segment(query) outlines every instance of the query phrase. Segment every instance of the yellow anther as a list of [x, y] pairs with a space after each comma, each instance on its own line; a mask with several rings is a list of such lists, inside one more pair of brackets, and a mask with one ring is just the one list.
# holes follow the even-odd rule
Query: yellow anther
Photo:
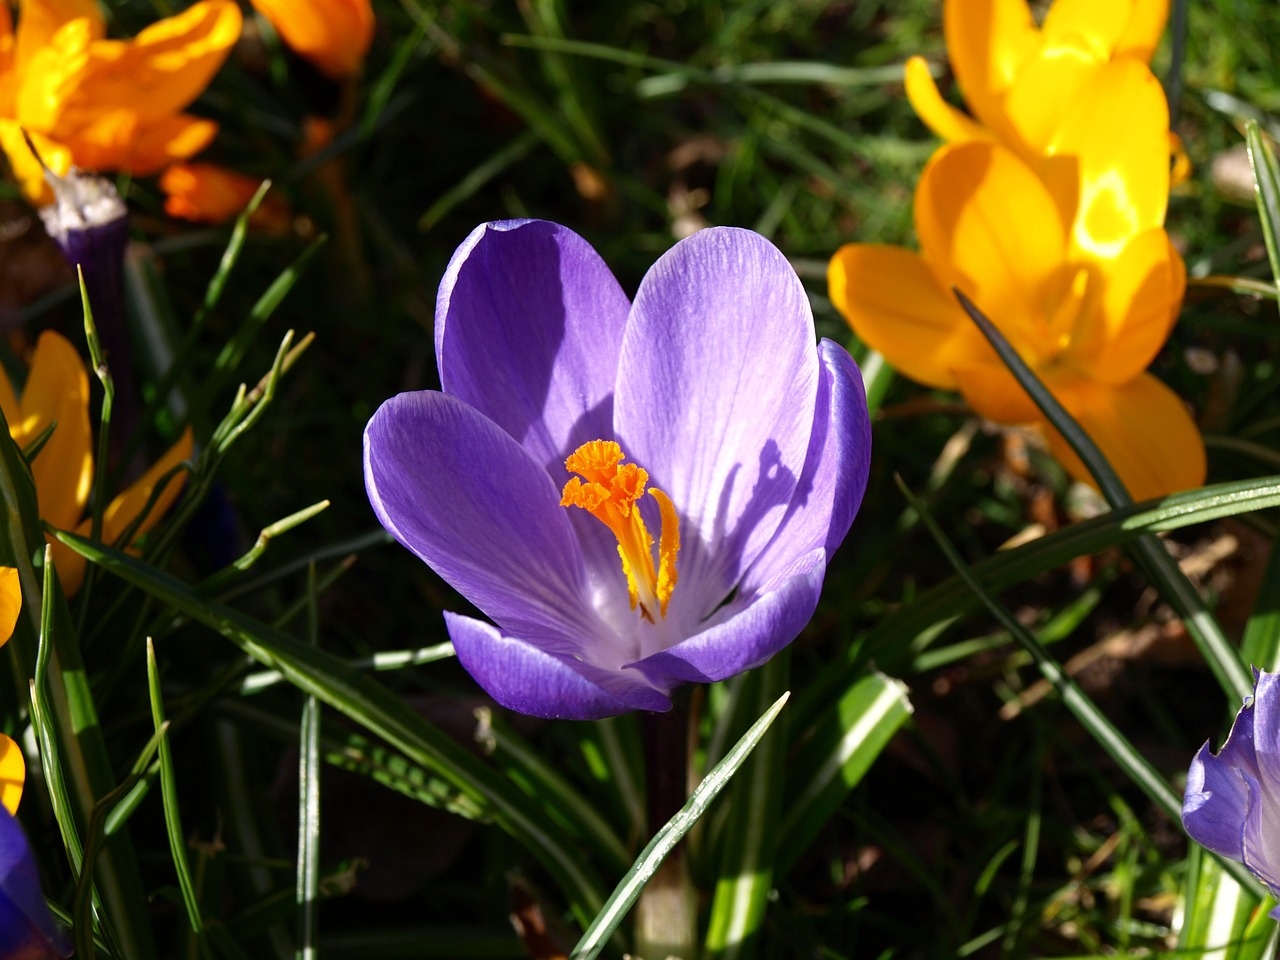
[[652, 548], [654, 542], [634, 504], [646, 492], [648, 473], [636, 464], [624, 464], [625, 455], [616, 441], [595, 440], [582, 445], [566, 459], [566, 469], [580, 476], [571, 478], [563, 487], [561, 506], [580, 506], [605, 524], [615, 536], [633, 610], [638, 606], [642, 617], [654, 623], [652, 608], [656, 606], [660, 617], [664, 617], [677, 580], [676, 557], [679, 547], [678, 519], [670, 499], [656, 488], [648, 491], [658, 503], [662, 526], [656, 568]]

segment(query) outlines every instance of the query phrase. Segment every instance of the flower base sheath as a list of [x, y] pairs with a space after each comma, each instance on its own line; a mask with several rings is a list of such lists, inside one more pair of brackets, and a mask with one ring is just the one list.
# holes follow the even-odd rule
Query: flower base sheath
[[483, 224], [460, 246], [446, 271], [437, 300], [436, 351], [443, 390], [405, 393], [384, 402], [365, 429], [365, 478], [371, 503], [384, 526], [493, 622], [447, 612], [444, 619], [461, 663], [498, 702], [517, 711], [545, 717], [598, 718], [636, 709], [669, 710], [671, 691], [681, 683], [717, 681], [758, 665], [795, 638], [815, 610], [828, 559], [847, 532], [866, 488], [871, 432], [860, 373], [846, 351], [828, 340], [817, 343], [807, 296], [789, 263], [767, 240], [746, 230], [714, 227], [681, 241], [651, 268], [630, 303], [602, 259], [580, 236], [543, 220]]

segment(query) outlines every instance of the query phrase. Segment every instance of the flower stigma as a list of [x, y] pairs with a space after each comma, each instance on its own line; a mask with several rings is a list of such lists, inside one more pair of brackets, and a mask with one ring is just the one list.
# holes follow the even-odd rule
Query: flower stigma
[[660, 617], [665, 618], [669, 600], [677, 582], [676, 558], [680, 545], [678, 520], [671, 499], [656, 487], [647, 490], [658, 503], [661, 525], [656, 568], [652, 551], [653, 541], [635, 504], [645, 492], [648, 479], [647, 471], [633, 463], [623, 463], [625, 455], [617, 441], [594, 440], [581, 445], [565, 461], [566, 468], [575, 475], [563, 487], [561, 505], [582, 507], [602, 522], [616, 537], [632, 610], [639, 608], [641, 617], [651, 623], [655, 622], [652, 610], [656, 606]]

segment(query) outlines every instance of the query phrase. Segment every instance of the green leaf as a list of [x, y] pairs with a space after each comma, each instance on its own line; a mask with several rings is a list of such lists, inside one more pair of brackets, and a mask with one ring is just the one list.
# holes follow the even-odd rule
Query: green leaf
[[1246, 142], [1254, 180], [1255, 196], [1263, 234], [1273, 275], [1278, 288], [1280, 288], [1280, 167], [1270, 143], [1264, 138], [1256, 120], [1248, 120], [1245, 126]]
[[571, 953], [570, 960], [592, 960], [599, 955], [649, 880], [673, 848], [696, 823], [760, 741], [787, 701], [790, 693], [784, 693], [752, 726], [720, 763], [715, 766], [695, 789], [684, 806], [656, 833], [611, 895]]
[[57, 538], [82, 555], [195, 620], [215, 630], [261, 664], [279, 671], [290, 683], [374, 732], [415, 762], [435, 771], [488, 811], [495, 821], [531, 852], [556, 879], [576, 914], [586, 922], [596, 913], [604, 899], [599, 879], [584, 861], [575, 843], [551, 822], [531, 808], [523, 794], [376, 681], [352, 669], [347, 663], [235, 610], [196, 595], [189, 586], [125, 554], [66, 532], [57, 532]]

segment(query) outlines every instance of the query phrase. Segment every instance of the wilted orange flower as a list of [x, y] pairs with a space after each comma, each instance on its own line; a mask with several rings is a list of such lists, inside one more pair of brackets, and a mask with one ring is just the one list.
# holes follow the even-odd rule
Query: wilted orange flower
[[335, 80], [342, 80], [358, 73], [372, 40], [375, 22], [369, 0], [251, 0], [253, 7], [268, 20], [285, 44], [312, 63], [324, 74]]
[[[92, 533], [92, 519], [84, 517], [93, 479], [93, 439], [88, 417], [89, 385], [87, 370], [71, 343], [55, 331], [46, 331], [39, 337], [20, 398], [0, 367], [0, 402], [12, 439], [25, 451], [52, 425], [57, 424], [30, 463], [41, 517], [48, 525], [87, 537]], [[167, 453], [103, 510], [101, 535], [103, 542], [114, 543], [142, 513], [153, 491], [164, 476], [192, 454], [192, 438], [189, 428]], [[50, 537], [55, 565], [66, 593], [72, 595], [82, 583], [85, 559]], [[183, 482], [180, 474], [168, 481], [135, 534], [142, 536], [158, 521], [180, 492]]]
[[[0, 802], [11, 814], [16, 812], [22, 794], [25, 781], [25, 762], [21, 749], [13, 740], [4, 734], [0, 734]], [[0, 567], [0, 647], [7, 643], [16, 624], [21, 604], [21, 597], [17, 572], [14, 568]]]
[[94, 0], [22, 0], [15, 33], [7, 4], [0, 6], [0, 144], [29, 199], [48, 202], [41, 168], [22, 138], [24, 127], [52, 172], [64, 176], [73, 164], [84, 169], [124, 171], [148, 176], [205, 148], [216, 132], [216, 123], [180, 112], [205, 89], [239, 36], [242, 17], [233, 0], [206, 0], [146, 28], [133, 40], [105, 40], [105, 23]]
[[1131, 58], [1145, 65], [1149, 61], [1163, 31], [1168, 12], [1169, 0], [1054, 0], [1038, 27], [1026, 0], [944, 0], [944, 30], [949, 60], [973, 117], [949, 105], [940, 94], [922, 57], [911, 58], [906, 69], [906, 92], [917, 114], [939, 137], [952, 142], [994, 138], [1030, 159], [1047, 153], [1059, 120], [1098, 69], [1118, 58]]
[[1054, 453], [1076, 478], [1088, 479], [1087, 471], [1043, 417], [957, 303], [950, 289], [960, 288], [986, 313], [1107, 456], [1135, 498], [1143, 499], [1202, 484], [1205, 471], [1204, 443], [1179, 398], [1145, 370], [1163, 344], [1179, 310], [1186, 272], [1162, 227], [1169, 177], [1161, 132], [1167, 127], [1167, 108], [1158, 84], [1138, 62], [1124, 57], [1101, 69], [1065, 113], [1042, 178], [1012, 151], [988, 139], [943, 146], [928, 163], [915, 193], [914, 219], [921, 252], [880, 245], [848, 245], [838, 250], [829, 267], [830, 295], [859, 336], [902, 372], [933, 387], [958, 389], [978, 413], [1001, 423], [1041, 423]]
[[[164, 211], [173, 217], [203, 223], [222, 223], [240, 214], [261, 186], [262, 181], [214, 164], [192, 163], [175, 165], [165, 170], [158, 183], [166, 196]], [[272, 233], [282, 233], [288, 230], [290, 215], [288, 204], [275, 193], [268, 193], [250, 219], [251, 224]]]

